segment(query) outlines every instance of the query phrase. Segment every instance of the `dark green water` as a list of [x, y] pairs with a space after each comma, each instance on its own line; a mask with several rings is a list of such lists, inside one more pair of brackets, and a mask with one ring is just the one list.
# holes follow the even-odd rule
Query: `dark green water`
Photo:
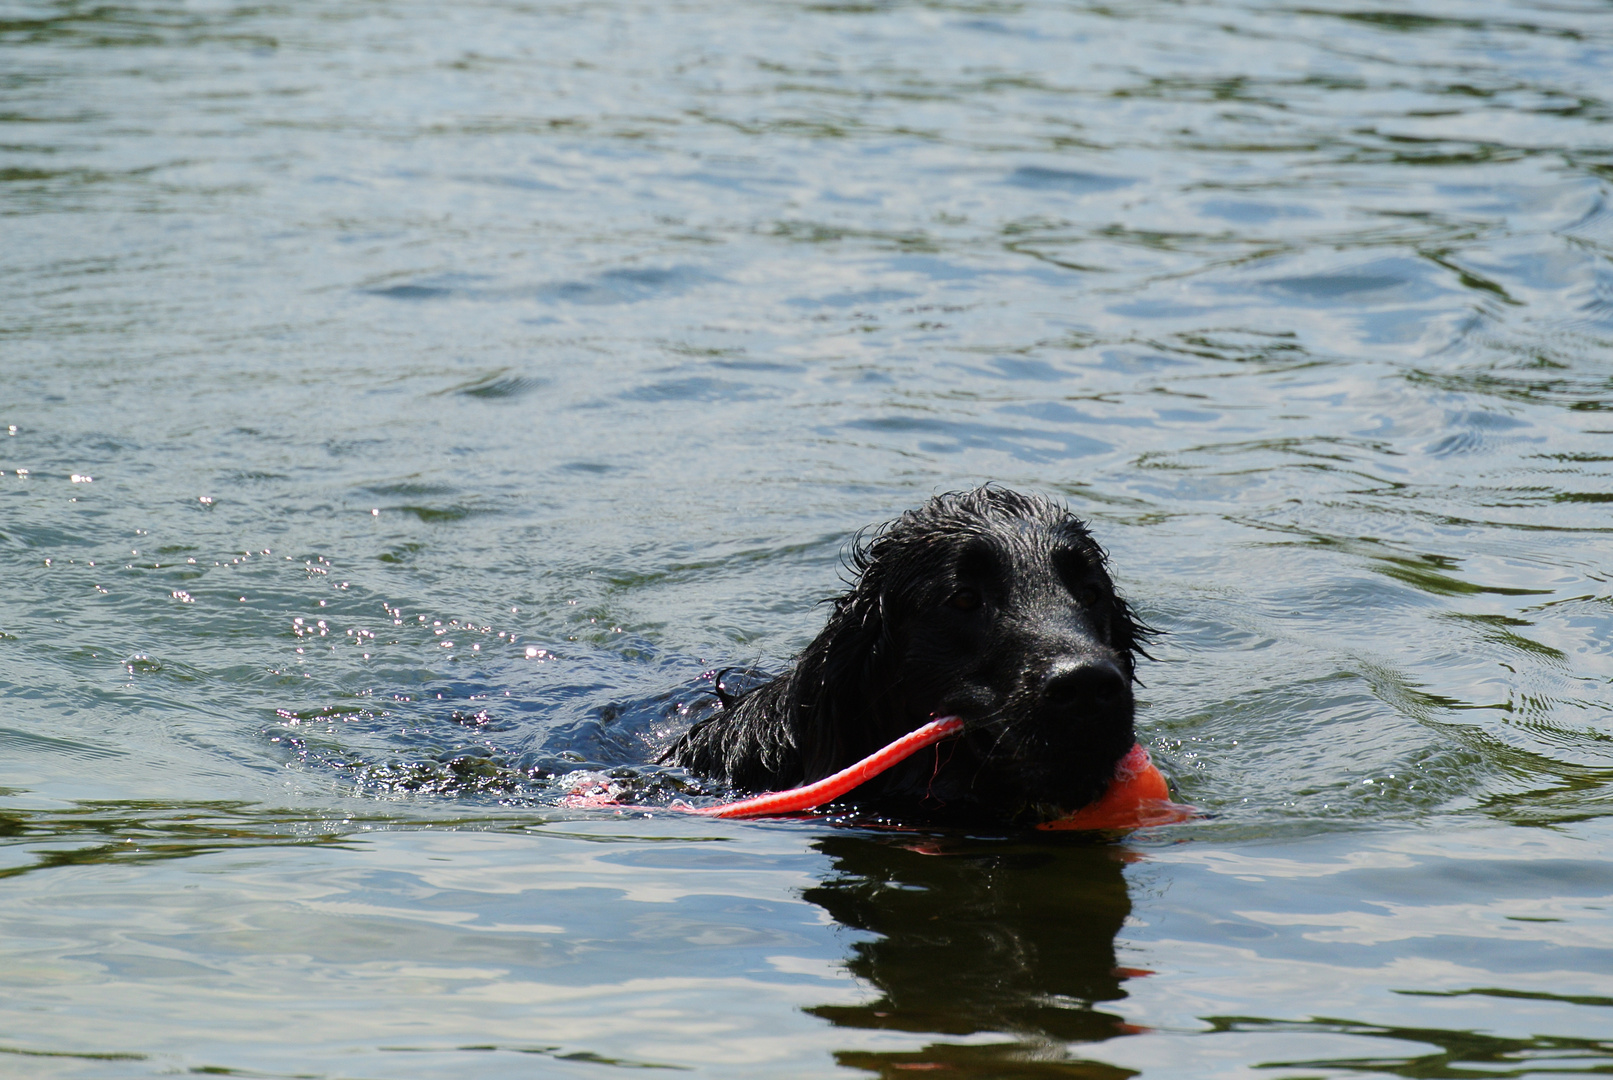
[[[0, 1075], [24, 1077], [594, 1077], [645, 1067], [727, 1077], [1551, 1077], [1613, 1074], [1613, 6], [1608, 3], [526, 3], [16, 3], [0, 10]], [[814, 634], [851, 534], [941, 491], [989, 479], [1064, 496], [1112, 551], [1120, 584], [1163, 637], [1140, 699], [1143, 738], [1205, 820], [1112, 843], [874, 832], [809, 823], [739, 824], [556, 809], [554, 775], [616, 770], [627, 787], [680, 782], [623, 766], [716, 664], [779, 665]]]

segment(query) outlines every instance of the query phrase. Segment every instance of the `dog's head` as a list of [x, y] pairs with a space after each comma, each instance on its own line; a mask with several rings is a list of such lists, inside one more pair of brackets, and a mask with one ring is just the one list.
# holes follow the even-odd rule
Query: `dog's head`
[[939, 496], [883, 527], [857, 545], [849, 562], [857, 578], [801, 662], [817, 677], [807, 772], [828, 771], [832, 759], [854, 759], [938, 715], [958, 715], [969, 727], [940, 769], [930, 755], [921, 755], [883, 779], [890, 793], [987, 808], [995, 815], [1047, 819], [1084, 805], [1103, 793], [1118, 761], [1133, 745], [1133, 670], [1148, 633], [1113, 587], [1103, 551], [1079, 519], [1050, 500], [991, 486]]

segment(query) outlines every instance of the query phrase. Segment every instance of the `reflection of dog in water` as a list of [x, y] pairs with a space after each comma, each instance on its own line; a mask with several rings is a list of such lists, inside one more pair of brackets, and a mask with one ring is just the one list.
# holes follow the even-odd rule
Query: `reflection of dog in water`
[[[843, 1053], [840, 1064], [879, 1071], [922, 1063], [951, 1065], [969, 1074], [1018, 1075], [1053, 1044], [1098, 1041], [1136, 1030], [1094, 1006], [1126, 997], [1121, 979], [1135, 973], [1117, 969], [1114, 941], [1132, 907], [1122, 873], [1123, 849], [1110, 845], [1045, 843], [1037, 845], [854, 835], [850, 833], [825, 837], [815, 845], [834, 860], [834, 876], [804, 894], [844, 926], [879, 936], [854, 943], [848, 970], [877, 990], [878, 998], [866, 1004], [822, 1006], [809, 1011], [840, 1026], [962, 1036], [980, 1032], [1005, 1032], [1021, 1037], [1012, 1044], [932, 1045], [920, 1053]], [[1005, 1074], [989, 1070], [1010, 1062], [1018, 1063]]]
[[938, 715], [959, 716], [969, 725], [962, 736], [933, 753], [921, 753], [857, 789], [852, 798], [906, 816], [1035, 821], [1056, 818], [1091, 802], [1104, 792], [1119, 759], [1133, 747], [1133, 669], [1148, 630], [1136, 620], [1107, 573], [1105, 555], [1081, 521], [1051, 500], [990, 486], [939, 496], [880, 529], [850, 556], [858, 581], [836, 603], [826, 626], [786, 674], [737, 696], [720, 691], [721, 708], [676, 741], [661, 759], [748, 791], [791, 788], [829, 776]]

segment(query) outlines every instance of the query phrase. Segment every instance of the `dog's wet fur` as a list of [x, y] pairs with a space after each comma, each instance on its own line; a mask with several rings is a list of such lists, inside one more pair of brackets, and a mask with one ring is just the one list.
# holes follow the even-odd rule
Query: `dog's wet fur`
[[744, 791], [780, 790], [814, 782], [855, 762], [935, 717], [956, 715], [966, 721], [965, 733], [874, 778], [846, 797], [868, 808], [904, 818], [1033, 822], [1060, 817], [1098, 798], [1134, 741], [1133, 671], [1150, 633], [1115, 590], [1104, 553], [1083, 522], [1053, 500], [992, 486], [938, 496], [860, 539], [847, 560], [856, 580], [836, 600], [826, 626], [785, 674], [738, 695], [719, 689], [720, 706], [670, 746], [660, 759]]

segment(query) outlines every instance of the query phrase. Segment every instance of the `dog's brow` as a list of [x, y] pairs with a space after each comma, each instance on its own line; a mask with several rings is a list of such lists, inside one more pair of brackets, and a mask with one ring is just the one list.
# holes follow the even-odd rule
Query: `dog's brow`
[[968, 542], [959, 550], [954, 563], [954, 572], [961, 577], [982, 577], [990, 575], [996, 568], [998, 561], [996, 552], [985, 538], [975, 537]]
[[1065, 538], [1055, 545], [1051, 554], [1053, 565], [1061, 575], [1070, 578], [1092, 571], [1098, 564], [1080, 544]]

